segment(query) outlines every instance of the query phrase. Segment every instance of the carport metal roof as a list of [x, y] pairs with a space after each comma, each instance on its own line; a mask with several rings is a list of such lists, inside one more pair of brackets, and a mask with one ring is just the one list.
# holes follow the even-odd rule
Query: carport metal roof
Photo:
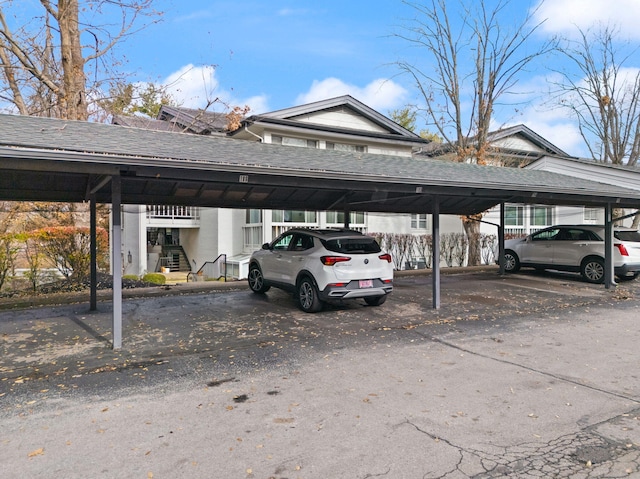
[[126, 204], [172, 204], [240, 208], [338, 210], [346, 208], [353, 210], [401, 213], [432, 213], [434, 197], [438, 196], [441, 214], [476, 214], [502, 202], [550, 204], [603, 205], [610, 203], [620, 207], [640, 207], [640, 192], [548, 172], [483, 166], [401, 157], [300, 148], [229, 139], [136, 129], [103, 124], [0, 114], [0, 199], [77, 202], [87, 200], [89, 191], [95, 190], [97, 202], [111, 203], [111, 190], [100, 186], [106, 176], [121, 175], [122, 202]]
[[[475, 214], [504, 202], [570, 205], [604, 206], [608, 215], [612, 206], [640, 208], [640, 192], [543, 171], [502, 168], [391, 156], [299, 148], [214, 137], [135, 129], [112, 125], [0, 114], [0, 200], [82, 202], [111, 203], [115, 211], [123, 204], [166, 204], [240, 208], [336, 210], [404, 213], [432, 213], [434, 217], [434, 255], [438, 250], [439, 214]], [[121, 268], [113, 268], [113, 346], [120, 349], [122, 340]], [[121, 258], [120, 215], [113, 215], [112, 258]], [[439, 267], [435, 264], [433, 272], [434, 308], [439, 302]], [[612, 247], [609, 234], [604, 246], [608, 252], [608, 271], [612, 274]], [[95, 278], [93, 274], [92, 300], [95, 296]]]

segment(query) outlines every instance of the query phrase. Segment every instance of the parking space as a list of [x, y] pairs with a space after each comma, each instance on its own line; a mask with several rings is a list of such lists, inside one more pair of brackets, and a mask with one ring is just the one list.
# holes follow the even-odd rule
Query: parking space
[[292, 295], [274, 288], [264, 295], [251, 293], [245, 282], [218, 284], [183, 284], [170, 287], [127, 292], [136, 296], [125, 300], [123, 308], [125, 342], [122, 351], [110, 351], [111, 302], [100, 302], [98, 312], [89, 312], [83, 296], [64, 299], [72, 304], [0, 312], [0, 333], [2, 349], [0, 372], [9, 380], [24, 376], [47, 377], [61, 370], [68, 376], [83, 379], [87, 372], [104, 369], [133, 370], [139, 365], [167, 358], [205, 355], [223, 361], [243, 350], [257, 366], [274, 352], [286, 350], [291, 344], [305, 344], [322, 349], [365, 343], [373, 337], [422, 327], [444, 325], [458, 329], [472, 327], [476, 321], [486, 325], [501, 321], [502, 328], [517, 323], [519, 318], [534, 315], [539, 319], [561, 317], [575, 308], [619, 303], [637, 292], [638, 282], [628, 283], [613, 291], [583, 282], [579, 277], [560, 273], [526, 272], [500, 277], [495, 268], [489, 267], [470, 272], [466, 270], [451, 270], [442, 275], [442, 308], [434, 310], [431, 303], [431, 278], [429, 274], [402, 273], [396, 278], [394, 291], [387, 303], [378, 307], [367, 306], [362, 300], [327, 305], [321, 313], [306, 314], [297, 308]]
[[630, 282], [612, 291], [567, 275], [529, 272], [501, 277], [492, 267], [471, 272], [446, 271], [442, 278], [442, 309], [432, 310], [430, 275], [402, 274], [396, 279], [394, 293], [382, 307], [370, 307], [357, 301], [334, 305], [315, 315], [299, 312], [290, 294], [275, 290], [256, 296], [243, 283], [188, 292], [189, 284], [124, 301], [125, 344], [120, 352], [109, 348], [110, 303], [100, 303], [99, 312], [89, 314], [85, 303], [0, 312], [0, 416], [3, 422], [0, 445], [6, 477], [37, 477], [52, 472], [61, 477], [245, 477], [249, 478], [480, 477], [637, 477], [640, 473], [640, 382], [637, 374], [640, 301], [640, 282]]

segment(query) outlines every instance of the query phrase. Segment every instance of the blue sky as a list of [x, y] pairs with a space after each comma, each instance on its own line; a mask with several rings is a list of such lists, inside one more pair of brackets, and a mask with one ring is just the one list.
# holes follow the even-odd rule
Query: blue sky
[[[187, 1], [160, 0], [156, 5], [165, 12], [163, 22], [147, 29], [143, 38], [136, 37], [129, 42], [135, 49], [127, 48], [130, 67], [137, 67], [140, 80], [165, 81], [177, 72], [184, 72], [187, 66], [202, 67], [215, 64], [215, 79], [209, 86], [217, 85], [215, 91], [235, 103], [249, 103], [255, 112], [285, 108], [308, 100], [320, 89], [333, 96], [333, 90], [344, 88], [367, 95], [371, 99], [374, 94], [370, 92], [377, 79], [389, 79], [399, 72], [390, 63], [397, 59], [398, 46], [390, 37], [400, 23], [402, 14], [411, 14], [410, 9], [396, 1], [381, 1], [377, 2], [324, 0], [316, 2], [306, 1]], [[386, 109], [396, 107], [403, 92], [394, 82], [385, 94], [393, 96], [386, 99], [380, 94], [372, 107]], [[198, 71], [191, 74], [194, 90], [202, 74]], [[198, 103], [198, 99], [185, 99], [189, 103]], [[342, 86], [331, 79], [340, 80]]]
[[[412, 58], [425, 61], [418, 51], [392, 35], [411, 23], [415, 10], [399, 0], [245, 0], [241, 2], [225, 0], [155, 0], [155, 7], [163, 12], [162, 21], [129, 38], [116, 53], [127, 61], [120, 67], [130, 74], [130, 81], [153, 82], [167, 85], [175, 98], [186, 107], [204, 107], [209, 99], [220, 98], [230, 105], [249, 105], [255, 114], [346, 94], [350, 94], [384, 115], [407, 104], [419, 102], [419, 97], [408, 77], [402, 76], [395, 62]], [[552, 67], [562, 67], [556, 56], [542, 59], [519, 78], [516, 88], [518, 103], [497, 108], [493, 119], [496, 128], [522, 123], [573, 155], [586, 154], [575, 123], [563, 111], [551, 109], [547, 103]], [[628, 37], [640, 46], [640, 29], [636, 26], [640, 15], [640, 0], [546, 0], [538, 12], [537, 21], [547, 20], [528, 46], [531, 50], [552, 35], [574, 35], [576, 25], [585, 30], [599, 21], [619, 25], [621, 37]], [[510, 28], [532, 8], [539, 4], [540, 0], [513, 0], [501, 20], [501, 27]], [[640, 67], [640, 56], [635, 54], [627, 66], [634, 68]], [[36, 0], [14, 0], [13, 5], [25, 5]], [[485, 0], [490, 6], [499, 0]]]
[[[208, 98], [220, 97], [232, 105], [249, 105], [254, 113], [270, 111], [345, 94], [349, 94], [384, 114], [410, 103], [420, 102], [410, 79], [401, 75], [395, 63], [412, 57], [420, 59], [421, 52], [394, 36], [410, 24], [415, 10], [399, 0], [319, 0], [246, 0], [242, 2], [195, 0], [157, 0], [157, 8], [165, 12], [161, 23], [150, 27], [127, 43], [128, 66], [137, 79], [175, 85], [172, 92], [185, 106], [202, 107]], [[542, 59], [520, 78], [516, 88], [518, 104], [497, 108], [494, 121], [496, 128], [522, 122], [572, 155], [586, 155], [576, 124], [561, 110], [553, 109], [547, 104], [552, 65], [560, 67], [557, 58], [547, 57]], [[640, 36], [634, 19], [640, 18], [640, 0], [547, 0], [538, 11], [537, 21], [547, 20], [532, 40], [529, 49], [553, 35], [574, 35], [576, 25], [585, 30], [599, 21], [619, 25], [621, 35], [639, 41]], [[538, 0], [517, 0], [504, 12], [503, 23], [507, 28], [539, 4]], [[640, 59], [634, 66], [640, 67]]]

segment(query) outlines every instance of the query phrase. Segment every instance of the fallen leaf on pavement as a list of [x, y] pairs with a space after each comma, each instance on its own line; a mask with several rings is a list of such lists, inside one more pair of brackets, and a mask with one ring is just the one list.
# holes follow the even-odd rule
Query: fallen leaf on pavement
[[44, 454], [44, 448], [40, 448], [33, 451], [28, 454], [28, 457], [33, 457]]

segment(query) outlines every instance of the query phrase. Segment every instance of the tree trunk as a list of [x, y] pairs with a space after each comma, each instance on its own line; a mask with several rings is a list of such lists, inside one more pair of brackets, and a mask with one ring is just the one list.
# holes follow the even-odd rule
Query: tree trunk
[[63, 71], [64, 92], [61, 98], [61, 110], [67, 119], [78, 120], [88, 120], [88, 112], [85, 88], [84, 61], [80, 40], [78, 0], [58, 0], [58, 22], [60, 29], [61, 51], [61, 60]]
[[467, 266], [476, 266], [481, 264], [482, 255], [481, 255], [480, 232], [480, 226], [481, 224], [479, 220], [482, 218], [482, 214], [477, 215], [461, 217], [468, 240], [468, 246], [469, 252]]

